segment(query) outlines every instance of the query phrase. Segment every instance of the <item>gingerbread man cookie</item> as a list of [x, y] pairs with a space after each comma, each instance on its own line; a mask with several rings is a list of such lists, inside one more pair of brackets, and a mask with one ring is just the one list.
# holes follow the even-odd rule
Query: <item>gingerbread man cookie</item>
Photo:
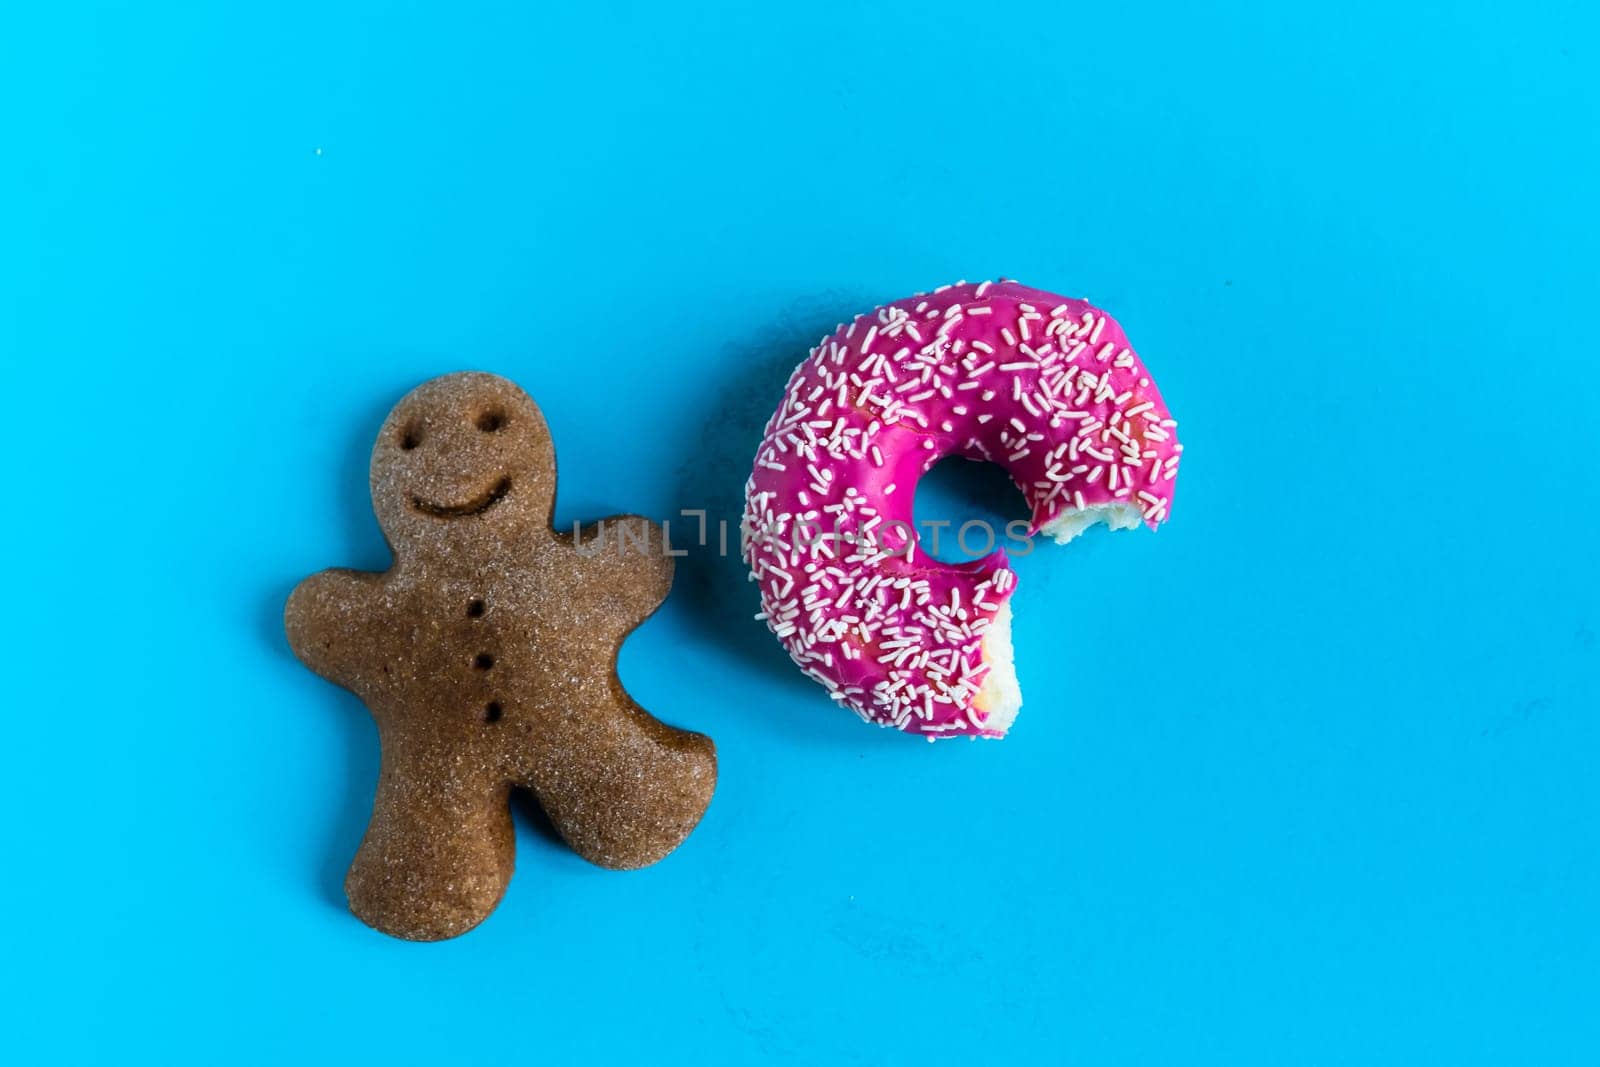
[[512, 787], [529, 788], [563, 838], [583, 857], [603, 867], [628, 870], [658, 861], [686, 839], [708, 806], [717, 776], [711, 739], [661, 724], [631, 700], [615, 674], [619, 644], [664, 601], [673, 566], [663, 530], [636, 515], [607, 519], [566, 536], [550, 526], [557, 478], [553, 444], [540, 410], [513, 382], [481, 372], [435, 378], [412, 391], [390, 412], [373, 450], [370, 484], [374, 508], [395, 558], [387, 573], [328, 570], [301, 582], [288, 600], [284, 622], [293, 651], [311, 670], [359, 695], [376, 719], [383, 750], [373, 817], [345, 882], [351, 909], [367, 923], [394, 936], [424, 941], [453, 937], [475, 926], [497, 906], [513, 870], [514, 834], [507, 798]]

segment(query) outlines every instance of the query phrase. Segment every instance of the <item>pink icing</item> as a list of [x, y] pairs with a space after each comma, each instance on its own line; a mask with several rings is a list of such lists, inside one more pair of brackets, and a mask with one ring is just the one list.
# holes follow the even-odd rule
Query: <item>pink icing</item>
[[767, 425], [746, 490], [744, 556], [761, 591], [762, 616], [798, 665], [865, 720], [932, 737], [1001, 735], [974, 702], [987, 674], [981, 642], [1016, 583], [1003, 550], [958, 566], [925, 555], [911, 525], [916, 482], [940, 459], [951, 454], [992, 461], [1007, 471], [1029, 501], [1033, 533], [1067, 513], [1118, 503], [1136, 505], [1151, 529], [1167, 519], [1182, 446], [1159, 391], [1114, 318], [1087, 303], [1003, 281], [951, 286], [891, 303], [842, 327], [815, 347], [789, 380], [783, 402]]

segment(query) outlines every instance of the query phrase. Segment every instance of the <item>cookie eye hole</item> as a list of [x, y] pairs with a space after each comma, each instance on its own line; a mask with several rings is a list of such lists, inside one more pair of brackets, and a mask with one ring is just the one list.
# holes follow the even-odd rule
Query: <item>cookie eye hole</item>
[[493, 667], [495, 660], [491, 654], [487, 653], [479, 653], [474, 660], [474, 666], [480, 670], [487, 670]]
[[480, 431], [488, 433], [496, 432], [503, 428], [506, 422], [505, 416], [497, 410], [489, 410], [481, 413], [476, 417], [475, 424]]
[[486, 603], [481, 599], [475, 598], [468, 601], [466, 608], [466, 613], [469, 618], [480, 618], [486, 613]]
[[403, 450], [409, 451], [415, 449], [421, 442], [421, 432], [419, 428], [414, 426], [408, 426], [402, 433], [398, 446]]
[[484, 711], [484, 721], [487, 723], [494, 723], [499, 721], [503, 715], [503, 707], [498, 701], [492, 701], [487, 704]]

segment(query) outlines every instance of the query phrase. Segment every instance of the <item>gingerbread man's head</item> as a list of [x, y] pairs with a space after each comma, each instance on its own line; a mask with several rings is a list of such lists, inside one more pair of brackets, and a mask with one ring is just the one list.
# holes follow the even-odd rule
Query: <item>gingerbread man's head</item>
[[529, 396], [511, 382], [489, 373], [465, 372], [433, 379], [412, 390], [390, 412], [375, 443], [370, 467], [373, 507], [388, 539], [395, 547], [421, 548], [430, 543], [504, 539], [549, 532], [555, 493], [556, 468], [552, 439], [540, 411]]

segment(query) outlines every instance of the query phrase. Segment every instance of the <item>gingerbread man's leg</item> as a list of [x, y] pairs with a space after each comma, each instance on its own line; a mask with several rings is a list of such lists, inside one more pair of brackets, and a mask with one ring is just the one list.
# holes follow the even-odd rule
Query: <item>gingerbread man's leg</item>
[[344, 885], [353, 911], [369, 925], [392, 935], [413, 940], [437, 940], [457, 936], [478, 924], [495, 908], [506, 888], [514, 867], [514, 836], [506, 783], [460, 772], [465, 762], [447, 745], [428, 737], [384, 736], [379, 783], [372, 818]]
[[602, 706], [585, 709], [587, 714], [566, 719], [559, 746], [525, 780], [556, 828], [576, 852], [595, 864], [612, 869], [631, 869], [655, 863], [677, 847], [693, 831], [709, 804], [715, 786], [717, 769], [714, 744], [706, 736], [665, 726], [636, 705], [614, 678]]

